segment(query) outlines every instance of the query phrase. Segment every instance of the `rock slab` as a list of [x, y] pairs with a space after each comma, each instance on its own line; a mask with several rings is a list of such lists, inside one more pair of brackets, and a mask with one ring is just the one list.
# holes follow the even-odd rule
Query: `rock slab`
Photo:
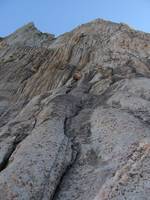
[[150, 34], [134, 30], [125, 24], [119, 24], [99, 19], [82, 25], [73, 30], [57, 37], [51, 34], [39, 32], [32, 22], [24, 26], [5, 38], [0, 38], [0, 200], [127, 200], [150, 200], [150, 117]]

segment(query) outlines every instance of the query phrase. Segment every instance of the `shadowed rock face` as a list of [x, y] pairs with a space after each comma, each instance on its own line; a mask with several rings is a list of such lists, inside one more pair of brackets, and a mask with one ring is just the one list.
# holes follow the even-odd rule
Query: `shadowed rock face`
[[51, 34], [42, 33], [36, 29], [33, 23], [29, 23], [6, 38], [0, 38], [0, 200], [126, 200], [150, 200], [150, 88], [150, 34], [136, 31], [124, 24], [119, 24], [98, 19], [89, 23], [80, 26], [75, 29], [56, 38]]

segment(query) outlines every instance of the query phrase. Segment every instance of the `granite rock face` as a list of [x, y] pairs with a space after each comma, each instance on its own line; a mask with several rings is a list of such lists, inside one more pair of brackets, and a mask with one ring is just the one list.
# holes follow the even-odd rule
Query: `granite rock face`
[[125, 25], [97, 19], [81, 26], [56, 38], [51, 34], [43, 33], [36, 29], [33, 23], [29, 23], [9, 36], [0, 39], [0, 200], [150, 200], [150, 82], [150, 34], [136, 31]]

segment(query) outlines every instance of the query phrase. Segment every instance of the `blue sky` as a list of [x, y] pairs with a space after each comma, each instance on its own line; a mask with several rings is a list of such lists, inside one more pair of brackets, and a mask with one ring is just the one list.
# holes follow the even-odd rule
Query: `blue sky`
[[49, 32], [58, 35], [68, 31], [83, 23], [90, 21], [96, 18], [101, 18], [118, 22], [123, 22], [128, 24], [136, 29], [142, 30], [146, 32], [150, 32], [150, 0], [0, 0], [0, 36], [5, 36], [16, 30], [18, 28], [29, 22], [33, 21], [38, 28], [39, 29], [44, 32]]

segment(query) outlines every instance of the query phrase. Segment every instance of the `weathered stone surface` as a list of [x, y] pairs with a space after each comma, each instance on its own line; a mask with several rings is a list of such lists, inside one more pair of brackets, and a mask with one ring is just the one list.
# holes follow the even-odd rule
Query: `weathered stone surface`
[[16, 32], [5, 38], [6, 43], [9, 45], [23, 45], [33, 47], [41, 47], [44, 42], [49, 41], [54, 39], [54, 35], [45, 33], [43, 33], [37, 30], [37, 29], [34, 25], [34, 23], [30, 22], [32, 23], [29, 23], [23, 27], [17, 30]]
[[0, 200], [95, 200], [146, 200], [150, 199], [150, 185], [149, 181], [150, 171], [149, 167], [150, 139], [150, 34], [136, 31], [124, 24], [119, 24], [99, 19], [80, 26], [75, 29], [56, 38], [51, 34], [42, 33], [36, 29], [33, 23], [28, 24], [6, 38], [0, 38]]

